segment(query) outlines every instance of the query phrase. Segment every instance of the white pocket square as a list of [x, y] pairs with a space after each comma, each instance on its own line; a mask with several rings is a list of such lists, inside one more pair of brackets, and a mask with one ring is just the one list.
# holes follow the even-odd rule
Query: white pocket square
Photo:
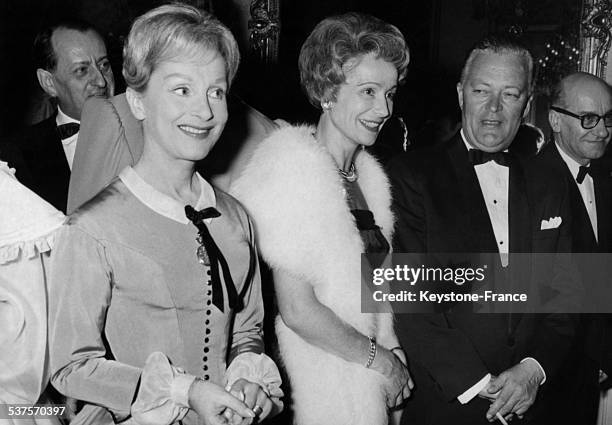
[[548, 220], [542, 220], [541, 222], [541, 226], [540, 230], [553, 229], [557, 228], [561, 225], [562, 221], [562, 217], [556, 216], [558, 217], [552, 217]]

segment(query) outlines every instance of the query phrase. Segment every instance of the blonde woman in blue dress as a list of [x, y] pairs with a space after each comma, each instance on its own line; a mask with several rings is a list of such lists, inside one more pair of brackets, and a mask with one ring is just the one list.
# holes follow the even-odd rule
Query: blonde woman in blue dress
[[263, 311], [258, 263], [252, 226], [247, 214], [232, 197], [212, 187], [195, 170], [195, 164], [209, 153], [222, 132], [227, 119], [226, 95], [237, 69], [240, 55], [231, 32], [213, 17], [190, 6], [175, 4], [158, 7], [134, 21], [124, 49], [123, 71], [128, 87], [126, 94], [131, 111], [142, 122], [144, 139], [143, 155], [133, 167], [128, 167], [107, 187], [72, 215], [60, 234], [51, 273], [52, 289], [50, 299], [51, 381], [58, 391], [87, 403], [77, 417], [81, 423], [128, 422], [165, 425], [181, 420], [190, 424], [248, 424], [279, 412], [282, 407], [279, 374], [272, 360], [263, 353], [262, 329]]

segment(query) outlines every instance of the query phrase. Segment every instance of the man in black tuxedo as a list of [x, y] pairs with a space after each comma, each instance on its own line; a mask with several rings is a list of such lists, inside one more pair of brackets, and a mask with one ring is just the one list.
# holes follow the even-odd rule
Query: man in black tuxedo
[[[406, 154], [391, 162], [389, 168], [392, 182], [397, 223], [394, 242], [395, 252], [432, 253], [499, 253], [502, 259], [509, 252], [569, 252], [571, 242], [568, 191], [564, 182], [550, 178], [535, 167], [525, 167], [507, 151], [523, 118], [527, 115], [531, 99], [533, 60], [529, 52], [511, 40], [491, 37], [479, 42], [470, 53], [457, 86], [459, 103], [462, 110], [462, 129], [450, 141], [426, 150]], [[407, 424], [479, 424], [495, 420], [497, 412], [504, 417], [515, 416], [528, 420], [541, 385], [556, 373], [573, 336], [574, 325], [566, 315], [476, 314], [471, 307], [458, 306], [437, 314], [397, 314], [397, 333], [408, 356], [416, 386], [414, 395], [408, 402], [402, 421]], [[564, 279], [564, 265], [556, 263], [549, 273], [555, 279]]]
[[[538, 166], [562, 177], [569, 184], [572, 215], [572, 253], [612, 253], [612, 180], [609, 161], [603, 157], [612, 134], [612, 93], [607, 83], [594, 75], [578, 72], [568, 76], [559, 83], [552, 97], [549, 118], [554, 140], [539, 153], [535, 161]], [[597, 315], [583, 314], [580, 319], [575, 342], [557, 380], [545, 397], [556, 399], [558, 403], [573, 406], [569, 411], [550, 411], [549, 424], [596, 424], [600, 385], [612, 371], [610, 342], [606, 343], [612, 331], [609, 315]], [[586, 289], [592, 281], [585, 263], [582, 268]], [[602, 255], [598, 261], [607, 261]]]
[[553, 169], [565, 177], [570, 188], [573, 220], [573, 252], [610, 252], [612, 248], [612, 183], [608, 161], [602, 158], [612, 135], [612, 94], [610, 88], [606, 82], [591, 74], [579, 72], [568, 76], [560, 82], [553, 96], [549, 113], [549, 121], [553, 133], [554, 143], [550, 143], [539, 153], [537, 164]]
[[[57, 112], [50, 117], [16, 134], [12, 141], [21, 152], [25, 165], [17, 169], [17, 178], [27, 186], [58, 209], [66, 213], [67, 200], [70, 172], [77, 142], [81, 113], [85, 100], [91, 97], [108, 97], [114, 95], [114, 78], [103, 39], [97, 31], [88, 24], [78, 20], [66, 19], [53, 24], [40, 32], [35, 39], [34, 48], [39, 84], [46, 93], [57, 101]], [[10, 163], [12, 158], [4, 158]]]

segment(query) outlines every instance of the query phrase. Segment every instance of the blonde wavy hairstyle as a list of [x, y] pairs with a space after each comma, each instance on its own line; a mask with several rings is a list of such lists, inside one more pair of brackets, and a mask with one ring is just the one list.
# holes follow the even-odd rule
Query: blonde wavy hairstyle
[[135, 20], [131, 28], [123, 50], [124, 59], [123, 66], [123, 75], [128, 86], [137, 91], [142, 92], [146, 87], [152, 73], [161, 62], [171, 60], [179, 55], [191, 52], [195, 49], [203, 48], [218, 52], [225, 61], [227, 72], [228, 86], [231, 84], [237, 72], [240, 60], [240, 55], [237, 43], [230, 30], [212, 15], [186, 4], [175, 3], [158, 7], [147, 12]]

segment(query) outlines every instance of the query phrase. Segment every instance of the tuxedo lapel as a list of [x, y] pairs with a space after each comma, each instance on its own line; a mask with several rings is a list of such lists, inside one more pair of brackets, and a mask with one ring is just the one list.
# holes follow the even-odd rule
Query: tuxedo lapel
[[597, 213], [598, 247], [600, 252], [612, 252], [612, 222], [612, 177], [609, 169], [597, 169], [593, 174], [594, 187]]
[[527, 186], [523, 168], [518, 159], [510, 153], [509, 189], [508, 200], [508, 226], [510, 243], [509, 248], [509, 252], [527, 253], [532, 251], [531, 236], [532, 232], [531, 225], [532, 222], [530, 214], [531, 209], [527, 197]]
[[[556, 168], [567, 181], [569, 189], [570, 203], [572, 222], [572, 251], [577, 252], [594, 252], [597, 248], [597, 244], [589, 216], [575, 179], [564, 160], [561, 156], [555, 143], [551, 143], [542, 153], [547, 165], [552, 168]], [[598, 218], [599, 221], [599, 204], [597, 204]], [[596, 196], [597, 198], [597, 185], [595, 185]], [[596, 204], [598, 202], [596, 197]]]
[[54, 168], [61, 167], [69, 170], [68, 163], [63, 148], [62, 143], [56, 123], [55, 115], [37, 124], [33, 128], [34, 130], [29, 139], [29, 146], [27, 146], [28, 151], [35, 152], [45, 152], [45, 158], [38, 158], [41, 164], [48, 163], [53, 164]]
[[23, 138], [21, 148], [30, 174], [34, 182], [33, 190], [58, 209], [65, 212], [70, 174], [70, 169], [63, 148], [62, 142], [53, 116], [30, 128], [27, 137]]
[[465, 222], [464, 229], [470, 233], [464, 240], [471, 246], [470, 250], [474, 252], [497, 252], [498, 250], [493, 229], [486, 205], [475, 170], [469, 159], [467, 149], [459, 133], [448, 142], [446, 150], [454, 173], [455, 181], [450, 183], [449, 189], [453, 187], [461, 194], [463, 201], [463, 206], [456, 208], [457, 214], [462, 214], [458, 211], [465, 211], [470, 213], [462, 215]]

